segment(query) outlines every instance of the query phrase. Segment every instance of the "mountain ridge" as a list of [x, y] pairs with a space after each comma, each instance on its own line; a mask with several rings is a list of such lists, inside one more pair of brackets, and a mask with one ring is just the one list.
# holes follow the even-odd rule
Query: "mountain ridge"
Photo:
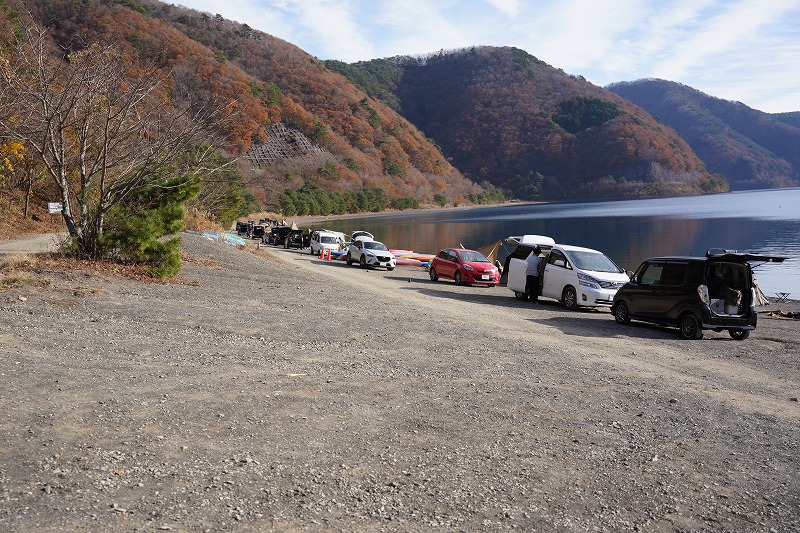
[[659, 79], [645, 79], [629, 82], [618, 82], [607, 87], [612, 91], [632, 101], [679, 132], [695, 150], [711, 171], [726, 175], [732, 190], [790, 187], [800, 185], [800, 118], [800, 113], [771, 114], [753, 109], [741, 103], [717, 98], [680, 83]]
[[347, 65], [329, 61], [328, 66], [345, 74], [375, 97], [391, 96], [387, 103], [398, 106], [404, 116], [437, 142], [449, 159], [471, 180], [500, 187], [523, 199], [565, 199], [695, 194], [728, 190], [723, 177], [710, 175], [681, 136], [630, 102], [577, 76], [571, 76], [514, 47], [472, 47], [420, 57], [402, 56]]

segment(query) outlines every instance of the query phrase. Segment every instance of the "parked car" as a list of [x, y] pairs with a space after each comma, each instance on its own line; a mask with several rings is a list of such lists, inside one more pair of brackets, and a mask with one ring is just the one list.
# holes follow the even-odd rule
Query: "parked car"
[[236, 221], [236, 232], [240, 235], [249, 233], [250, 228], [252, 227], [253, 223], [252, 221], [246, 222], [248, 221]]
[[293, 228], [289, 230], [284, 238], [283, 244], [284, 248], [293, 248], [304, 249], [310, 245], [310, 236], [308, 232], [300, 229]]
[[[568, 309], [572, 310], [582, 307], [611, 307], [616, 291], [630, 280], [628, 275], [606, 255], [596, 250], [577, 246], [558, 244], [549, 244], [549, 250], [544, 249], [548, 244], [539, 244], [546, 258], [543, 272], [540, 277], [541, 289], [540, 297], [552, 298], [560, 301]], [[511, 257], [508, 267], [507, 287], [514, 292], [517, 299], [526, 299], [526, 258]], [[524, 236], [520, 240], [528, 245], [536, 245], [536, 238], [542, 239], [542, 236]]]
[[344, 234], [340, 232], [335, 232], [323, 229], [312, 231], [310, 238], [310, 253], [313, 255], [319, 255], [321, 249], [325, 249], [337, 251], [341, 250], [344, 243]]
[[429, 267], [429, 276], [432, 281], [436, 281], [441, 278], [453, 279], [457, 285], [468, 284], [483, 284], [489, 286], [498, 285], [500, 280], [500, 271], [483, 254], [477, 251], [465, 249], [447, 248], [442, 250], [433, 258]]
[[266, 229], [265, 225], [261, 224], [254, 224], [251, 225], [247, 234], [249, 238], [254, 239], [258, 239], [263, 241], [263, 239], [266, 234]]
[[757, 286], [750, 262], [782, 262], [787, 258], [723, 249], [709, 249], [704, 257], [658, 257], [645, 260], [636, 271], [630, 281], [618, 291], [613, 300], [612, 313], [618, 323], [627, 324], [633, 319], [662, 324], [677, 326], [683, 339], [701, 339], [705, 330], [722, 331], [727, 330], [733, 339], [744, 341], [757, 326]]
[[287, 237], [292, 230], [291, 226], [279, 225], [271, 227], [269, 234], [267, 234], [262, 238], [262, 242], [274, 245], [274, 246], [285, 245]]
[[348, 266], [357, 263], [363, 268], [372, 267], [384, 267], [390, 271], [394, 270], [396, 264], [396, 260], [394, 256], [383, 243], [376, 241], [369, 237], [363, 236], [358, 236], [348, 247], [346, 258]]

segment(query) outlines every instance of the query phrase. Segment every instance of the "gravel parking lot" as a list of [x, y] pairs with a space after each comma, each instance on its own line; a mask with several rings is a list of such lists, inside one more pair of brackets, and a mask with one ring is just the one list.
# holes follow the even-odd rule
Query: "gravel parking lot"
[[0, 425], [0, 529], [7, 531], [313, 531], [700, 530], [725, 531], [797, 531], [800, 527], [800, 363], [799, 321], [768, 317], [768, 310], [798, 311], [797, 301], [765, 309], [751, 338], [739, 343], [723, 333], [707, 332], [703, 341], [682, 341], [675, 329], [642, 324], [618, 325], [607, 310], [568, 312], [553, 302], [521, 303], [506, 288], [460, 287], [450, 282], [430, 282], [424, 269], [366, 270], [321, 260], [305, 251], [266, 247], [244, 251], [188, 234], [184, 236], [184, 268], [179, 280], [168, 283], [135, 281], [113, 272], [35, 267], [27, 281], [0, 288], [0, 397], [4, 407]]

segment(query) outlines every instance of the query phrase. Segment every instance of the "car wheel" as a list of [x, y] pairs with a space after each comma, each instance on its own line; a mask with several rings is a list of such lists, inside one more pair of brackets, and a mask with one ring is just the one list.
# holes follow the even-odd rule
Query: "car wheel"
[[346, 261], [349, 267], [350, 266], [351, 266], [353, 262], [352, 263], [352, 259], [350, 253], [348, 252], [346, 256]]
[[429, 276], [432, 282], [433, 281], [434, 282], [438, 281], [438, 276], [436, 272], [435, 268], [431, 267], [429, 270]]
[[748, 338], [750, 334], [750, 330], [729, 330], [729, 333], [732, 338], [736, 340], [742, 341]]
[[564, 289], [562, 296], [562, 302], [565, 308], [569, 310], [575, 310], [578, 308], [577, 295], [574, 287], [569, 286]]
[[393, 271], [394, 269], [394, 267], [387, 267], [387, 271]]
[[527, 294], [523, 292], [518, 291], [514, 291], [515, 298], [519, 300], [526, 301], [527, 301]]
[[613, 310], [614, 317], [617, 323], [622, 324], [629, 324], [631, 320], [628, 306], [626, 302], [621, 301], [616, 304]]
[[456, 285], [462, 285], [462, 276], [460, 271], [456, 271], [454, 276], [454, 280]]
[[690, 340], [700, 340], [703, 336], [703, 332], [700, 323], [694, 314], [688, 313], [680, 318], [679, 324], [681, 336], [685, 339]]
[[362, 254], [360, 258], [360, 266], [362, 269], [366, 269], [367, 267], [366, 259], [364, 255]]

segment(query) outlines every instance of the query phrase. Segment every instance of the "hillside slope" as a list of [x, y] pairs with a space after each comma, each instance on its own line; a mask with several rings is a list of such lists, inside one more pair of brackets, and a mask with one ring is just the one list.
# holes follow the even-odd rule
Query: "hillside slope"
[[[377, 102], [295, 46], [241, 24], [182, 7], [151, 0], [128, 1], [98, 0], [75, 2], [68, 0], [13, 0], [8, 3], [22, 13], [29, 10], [37, 22], [48, 29], [55, 45], [54, 51], [79, 49], [92, 42], [113, 43], [136, 62], [157, 61], [173, 78], [176, 93], [192, 99], [214, 99], [228, 103], [235, 118], [223, 132], [230, 155], [241, 157], [241, 171], [246, 173], [251, 190], [264, 206], [274, 205], [278, 195], [285, 187], [297, 189], [309, 179], [329, 191], [357, 191], [367, 188], [383, 188], [390, 197], [411, 197], [430, 202], [435, 194], [443, 194], [453, 201], [464, 201], [469, 194], [483, 190], [465, 178], [420, 131], [383, 103]], [[268, 141], [267, 134], [273, 124], [282, 124], [311, 140], [322, 150], [312, 157], [295, 157], [254, 169], [244, 158], [252, 147]]]
[[732, 189], [752, 189], [796, 186], [800, 184], [800, 122], [795, 112], [773, 115], [750, 108], [743, 104], [715, 98], [690, 87], [674, 82], [657, 79], [648, 79], [609, 85], [610, 90], [632, 101], [679, 132], [705, 163], [709, 171], [725, 174]]
[[328, 61], [328, 66], [343, 73], [362, 88], [398, 107], [407, 118], [441, 146], [443, 152], [467, 177], [479, 183], [486, 182], [505, 189], [522, 198], [560, 199], [564, 198], [631, 197], [690, 194], [726, 190], [724, 178], [710, 176], [700, 159], [676, 132], [628, 101], [608, 91], [546, 64], [524, 51], [515, 48], [476, 47], [419, 58], [399, 57], [348, 65]]

